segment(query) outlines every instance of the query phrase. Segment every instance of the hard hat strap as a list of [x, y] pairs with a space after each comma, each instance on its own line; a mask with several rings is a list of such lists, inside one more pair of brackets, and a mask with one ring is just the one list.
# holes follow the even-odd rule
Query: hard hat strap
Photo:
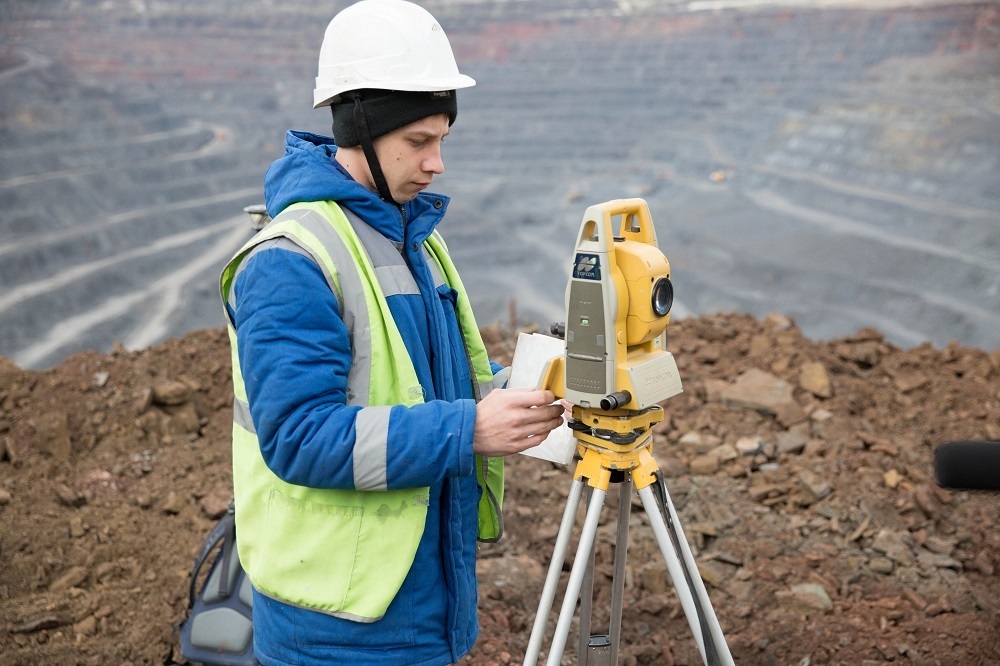
[[400, 206], [393, 198], [383, 173], [374, 148], [361, 95], [354, 95], [354, 120], [360, 139], [360, 143], [364, 153], [375, 185], [381, 197], [387, 202], [397, 206]]

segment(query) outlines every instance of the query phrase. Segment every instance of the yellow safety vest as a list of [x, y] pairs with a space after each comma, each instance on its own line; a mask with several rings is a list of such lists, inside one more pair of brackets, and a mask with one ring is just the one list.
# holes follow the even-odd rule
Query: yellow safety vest
[[[412, 564], [424, 527], [429, 496], [429, 488], [386, 489], [372, 490], [317, 489], [285, 483], [265, 464], [250, 414], [233, 322], [229, 320], [234, 388], [233, 473], [239, 558], [257, 590], [280, 601], [356, 621], [371, 622], [380, 619], [402, 584]], [[257, 244], [280, 237], [287, 238], [313, 258], [323, 271], [351, 333], [353, 361], [348, 379], [348, 404], [364, 406], [358, 417], [358, 430], [387, 428], [391, 405], [415, 405], [423, 402], [423, 393], [401, 336], [391, 316], [382, 284], [365, 243], [391, 243], [355, 217], [353, 223], [333, 201], [292, 205], [249, 241], [223, 270], [220, 285], [223, 301], [227, 300], [243, 259]], [[459, 292], [457, 312], [478, 402], [493, 388], [492, 370], [463, 285], [441, 237], [435, 233], [424, 243], [433, 275]], [[480, 540], [495, 541], [502, 535], [503, 459], [476, 456], [476, 474], [483, 491], [478, 511]]]

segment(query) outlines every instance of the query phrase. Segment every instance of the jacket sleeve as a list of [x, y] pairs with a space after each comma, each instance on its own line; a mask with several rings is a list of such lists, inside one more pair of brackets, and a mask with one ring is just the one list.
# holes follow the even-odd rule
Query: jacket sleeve
[[[346, 406], [347, 382], [351, 359], [349, 333], [320, 268], [310, 258], [277, 247], [253, 254], [236, 280], [234, 317], [241, 369], [263, 458], [270, 469], [286, 483], [318, 488], [374, 489], [359, 475], [359, 485], [355, 485], [355, 445], [359, 422], [370, 422], [359, 406]], [[412, 407], [392, 406], [389, 415], [386, 461], [367, 460], [359, 467], [368, 471], [382, 464], [393, 472], [385, 475], [385, 489], [430, 486], [447, 477], [471, 475], [475, 469], [472, 448], [476, 408], [472, 399], [452, 402], [432, 401]]]

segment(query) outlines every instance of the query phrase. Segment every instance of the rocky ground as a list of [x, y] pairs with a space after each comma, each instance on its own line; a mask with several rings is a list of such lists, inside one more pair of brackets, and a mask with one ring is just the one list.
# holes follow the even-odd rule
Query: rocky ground
[[[657, 427], [654, 449], [737, 664], [1000, 664], [1000, 497], [996, 493], [942, 489], [933, 482], [934, 446], [946, 440], [1000, 438], [1000, 353], [956, 346], [897, 349], [871, 329], [828, 342], [810, 342], [788, 318], [720, 315], [678, 321], [669, 330], [669, 346], [677, 358], [686, 391], [664, 403], [668, 419]], [[226, 333], [209, 329], [138, 352], [78, 353], [52, 369], [33, 373], [0, 359], [0, 661], [5, 664], [164, 664], [179, 660], [175, 625], [184, 615], [191, 564], [199, 546], [230, 498], [231, 383]], [[521, 662], [573, 470], [519, 456], [510, 462], [505, 540], [481, 551], [481, 639], [464, 663], [480, 665]], [[623, 624], [623, 664], [699, 664], [689, 629], [640, 504], [633, 502]], [[611, 492], [598, 540], [595, 629], [607, 620], [616, 492]], [[513, 331], [485, 329], [496, 359], [510, 359]], [[572, 639], [564, 663], [576, 663]]]

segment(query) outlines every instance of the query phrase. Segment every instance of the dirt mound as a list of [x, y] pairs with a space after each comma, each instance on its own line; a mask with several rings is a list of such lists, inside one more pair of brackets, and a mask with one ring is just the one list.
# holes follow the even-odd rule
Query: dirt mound
[[[1000, 494], [944, 490], [933, 483], [933, 450], [942, 440], [1000, 438], [1000, 351], [923, 346], [900, 351], [871, 329], [828, 343], [811, 342], [786, 318], [721, 315], [676, 322], [668, 334], [686, 390], [664, 404], [668, 419], [657, 427], [655, 451], [737, 664], [1000, 664]], [[227, 335], [215, 330], [198, 332], [140, 352], [79, 353], [47, 372], [27, 372], [0, 358], [0, 662], [7, 664], [162, 664], [177, 659], [175, 624], [184, 616], [191, 563], [199, 546], [230, 498], [231, 383]], [[573, 470], [518, 456], [510, 462], [504, 540], [481, 551], [481, 639], [465, 664], [517, 664], [523, 655]], [[623, 627], [623, 664], [699, 664], [689, 629], [640, 504], [633, 502]], [[598, 535], [594, 632], [607, 620], [616, 496], [613, 486]], [[514, 335], [495, 328], [485, 330], [495, 358], [509, 361]], [[566, 659], [576, 650], [573, 629]]]

